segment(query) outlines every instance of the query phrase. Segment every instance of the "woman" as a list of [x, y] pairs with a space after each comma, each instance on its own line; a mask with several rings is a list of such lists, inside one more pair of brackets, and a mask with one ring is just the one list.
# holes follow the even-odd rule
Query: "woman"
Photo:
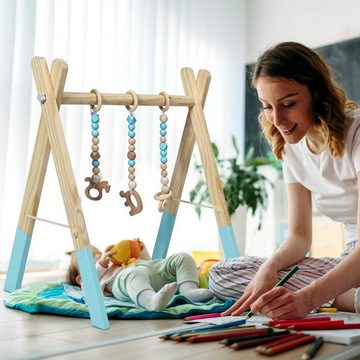
[[[241, 298], [222, 315], [238, 315], [248, 310], [274, 318], [300, 318], [318, 307], [331, 304], [340, 310], [360, 312], [360, 293], [356, 286], [360, 286], [360, 249], [358, 245], [360, 212], [358, 203], [360, 176], [360, 112], [355, 103], [348, 101], [342, 88], [336, 84], [327, 64], [317, 53], [299, 43], [285, 42], [270, 49], [260, 56], [255, 66], [252, 81], [263, 107], [259, 117], [260, 125], [276, 157], [282, 161], [288, 197], [289, 228], [288, 237], [269, 259], [246, 257], [221, 261], [210, 270], [210, 287], [219, 298]], [[312, 242], [312, 209], [313, 205], [324, 215], [343, 223], [345, 227], [346, 249], [339, 258], [304, 258]], [[285, 286], [273, 288], [277, 282], [296, 263], [300, 269]]]

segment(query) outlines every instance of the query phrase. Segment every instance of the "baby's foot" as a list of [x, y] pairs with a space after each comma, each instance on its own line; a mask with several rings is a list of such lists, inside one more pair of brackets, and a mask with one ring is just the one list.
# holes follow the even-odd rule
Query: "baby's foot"
[[180, 292], [185, 296], [191, 301], [194, 302], [205, 302], [213, 298], [214, 296], [213, 292], [211, 290], [204, 288], [198, 288], [194, 289], [188, 289], [184, 291]]
[[160, 310], [165, 309], [167, 305], [170, 300], [174, 295], [176, 292], [177, 288], [177, 284], [178, 283], [175, 282], [167, 284], [160, 289], [153, 298], [149, 307], [150, 310]]

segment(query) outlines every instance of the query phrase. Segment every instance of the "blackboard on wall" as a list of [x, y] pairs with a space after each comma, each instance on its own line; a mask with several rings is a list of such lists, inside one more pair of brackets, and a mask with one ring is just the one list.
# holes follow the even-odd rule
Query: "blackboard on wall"
[[[314, 49], [321, 54], [332, 68], [334, 72], [335, 77], [339, 84], [343, 86], [346, 92], [348, 98], [354, 101], [360, 105], [360, 38], [353, 39], [336, 43], [326, 46]], [[246, 67], [246, 81], [245, 104], [245, 152], [247, 153], [250, 147], [254, 147], [254, 156], [265, 156], [269, 149], [267, 142], [263, 137], [261, 133], [257, 118], [261, 104], [258, 99], [255, 91], [251, 86], [251, 70], [254, 64], [248, 64]]]

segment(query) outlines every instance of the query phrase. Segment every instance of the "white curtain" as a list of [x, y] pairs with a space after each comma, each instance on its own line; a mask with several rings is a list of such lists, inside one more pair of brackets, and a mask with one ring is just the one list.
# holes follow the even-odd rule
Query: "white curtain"
[[[156, 94], [163, 90], [172, 95], [184, 94], [180, 76], [181, 67], [192, 67], [196, 73], [201, 67], [210, 70], [212, 77], [208, 98], [204, 109], [211, 138], [217, 143], [224, 155], [231, 151], [230, 138], [233, 133], [243, 143], [245, 7], [244, 1], [231, 0], [0, 0], [0, 39], [3, 54], [0, 58], [1, 114], [2, 139], [0, 143], [0, 154], [2, 162], [0, 181], [0, 270], [6, 270], [17, 226], [27, 175], [40, 116], [40, 107], [31, 71], [31, 60], [34, 55], [46, 58], [50, 67], [53, 59], [62, 58], [70, 66], [64, 91], [88, 92], [94, 88], [107, 93], [124, 93], [130, 89], [141, 94]], [[127, 112], [125, 107], [103, 106], [100, 112], [100, 166], [103, 178], [111, 183], [113, 189], [98, 202], [89, 201], [84, 195], [85, 183], [84, 178], [92, 174], [90, 154], [91, 150], [90, 112], [88, 106], [63, 105], [60, 112], [90, 238], [91, 243], [103, 248], [121, 239], [141, 237], [152, 252], [161, 216], [152, 195], [160, 190], [159, 149], [159, 108], [139, 107], [136, 113], [137, 120], [136, 173], [137, 189], [143, 199], [144, 211], [131, 218], [118, 192], [127, 189]], [[197, 218], [194, 209], [188, 205], [180, 205], [169, 251], [218, 250], [218, 237], [215, 216], [211, 210], [204, 210], [201, 223]], [[37, 221], [35, 226], [28, 261], [28, 268], [55, 268], [64, 257], [64, 252], [73, 248], [71, 237], [68, 229]], [[66, 216], [51, 156], [37, 216], [66, 224]], [[187, 112], [185, 108], [178, 108], [168, 110], [168, 167], [171, 176]], [[185, 200], [195, 183], [194, 175], [190, 173], [183, 194]], [[200, 160], [196, 152], [193, 158]]]

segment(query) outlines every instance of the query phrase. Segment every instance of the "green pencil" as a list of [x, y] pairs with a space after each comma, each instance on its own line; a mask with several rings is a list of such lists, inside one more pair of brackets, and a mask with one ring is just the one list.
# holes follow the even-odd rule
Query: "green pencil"
[[[279, 282], [274, 286], [277, 287], [284, 285], [294, 274], [298, 269], [298, 266], [294, 266]], [[253, 312], [249, 311], [245, 317], [245, 320], [247, 320], [253, 316], [254, 314]]]

